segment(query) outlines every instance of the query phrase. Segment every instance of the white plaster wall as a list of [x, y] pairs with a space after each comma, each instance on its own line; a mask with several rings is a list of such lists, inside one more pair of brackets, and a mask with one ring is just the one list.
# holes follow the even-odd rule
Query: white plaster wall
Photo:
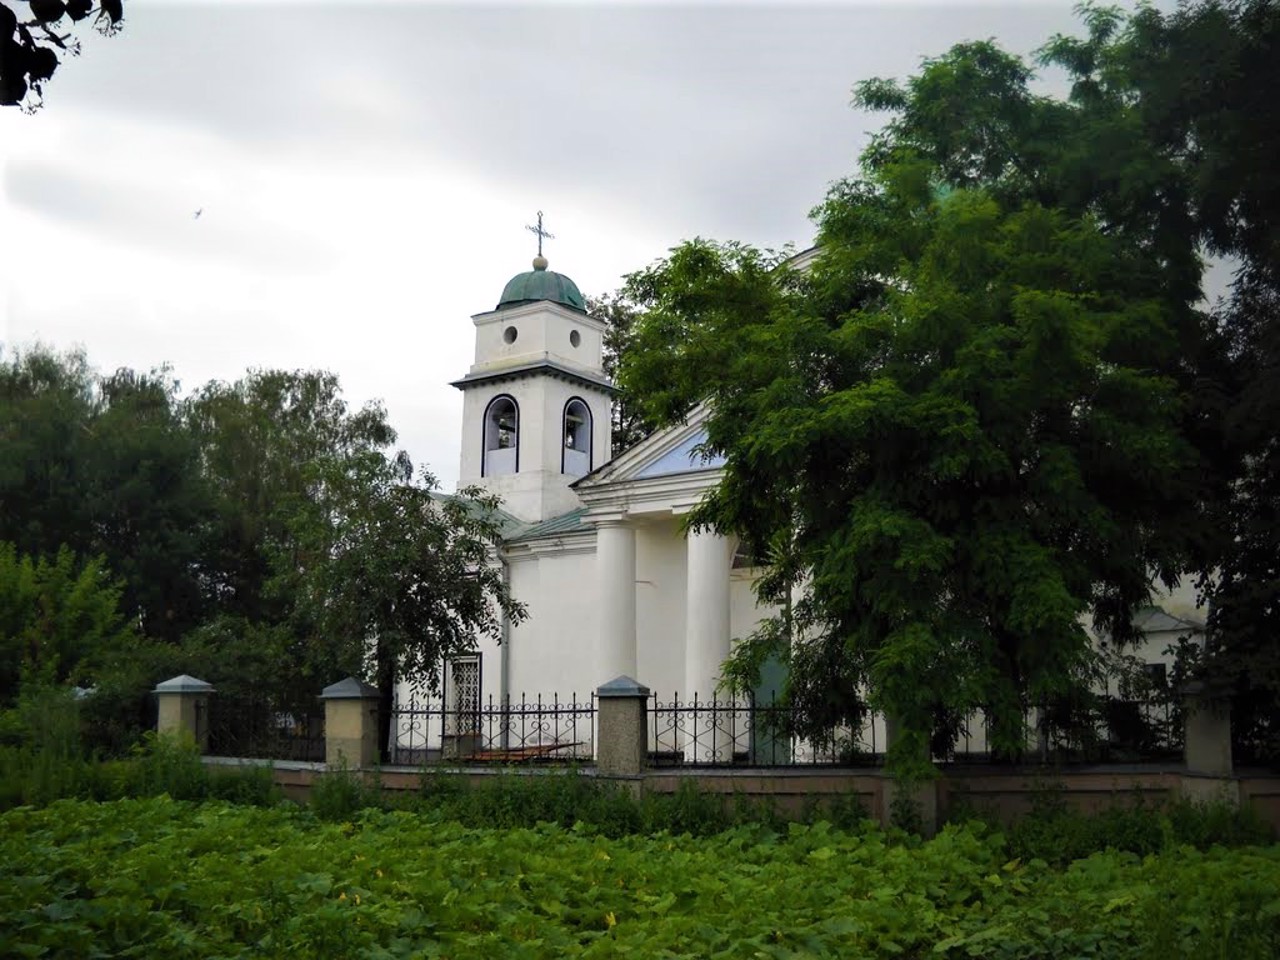
[[[488, 370], [546, 359], [602, 376], [602, 352], [603, 326], [602, 322], [568, 309], [560, 309], [545, 303], [480, 314], [473, 318], [476, 329], [476, 344], [473, 370]], [[516, 332], [516, 338], [510, 344], [505, 341], [505, 331], [512, 326]], [[574, 330], [580, 335], [577, 347], [572, 344], [571, 334]]]
[[684, 696], [687, 569], [685, 542], [674, 517], [638, 527], [636, 539], [637, 561], [637, 679], [658, 694], [660, 701], [669, 701], [677, 691]]
[[511, 563], [512, 587], [516, 597], [527, 605], [529, 619], [513, 629], [509, 651], [512, 697], [559, 694], [561, 701], [576, 695], [578, 700], [589, 699], [592, 691], [608, 679], [595, 676], [599, 610], [596, 587], [597, 577], [594, 552], [573, 552], [560, 554], [544, 554]]
[[753, 587], [755, 577], [749, 569], [732, 570], [730, 589], [730, 633], [734, 644], [753, 633], [761, 622], [775, 615], [779, 608], [772, 605], [759, 606]]

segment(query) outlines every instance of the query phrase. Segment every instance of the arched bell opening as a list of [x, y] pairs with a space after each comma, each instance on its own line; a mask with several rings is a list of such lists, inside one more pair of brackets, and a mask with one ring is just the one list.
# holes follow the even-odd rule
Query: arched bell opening
[[519, 409], [514, 399], [506, 394], [493, 399], [487, 406], [484, 419], [484, 453], [482, 469], [482, 476], [489, 477], [516, 474], [519, 468]]
[[564, 408], [563, 427], [562, 473], [578, 477], [585, 476], [592, 468], [592, 416], [589, 408], [583, 400], [575, 397], [569, 400]]

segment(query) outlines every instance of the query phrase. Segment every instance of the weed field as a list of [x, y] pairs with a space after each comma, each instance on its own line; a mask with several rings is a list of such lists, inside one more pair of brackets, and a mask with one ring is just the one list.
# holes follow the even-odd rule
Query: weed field
[[848, 834], [820, 824], [779, 831], [743, 826], [713, 837], [637, 836], [610, 839], [585, 829], [481, 830], [406, 813], [366, 812], [350, 822], [328, 823], [301, 809], [184, 803], [162, 798], [102, 803], [62, 800], [44, 809], [17, 808], [0, 816], [0, 956], [194, 958], [503, 957], [948, 957], [1271, 958], [1280, 955], [1280, 847], [1167, 851], [1155, 857], [1103, 852], [1058, 869], [1040, 861], [1008, 861], [1003, 840], [976, 827], [953, 828], [925, 843], [890, 838], [874, 829]]

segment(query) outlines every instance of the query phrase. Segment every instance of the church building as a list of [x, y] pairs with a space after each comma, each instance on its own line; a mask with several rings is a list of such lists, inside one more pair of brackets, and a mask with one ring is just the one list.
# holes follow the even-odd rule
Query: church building
[[[757, 605], [752, 586], [758, 572], [737, 552], [735, 539], [709, 531], [685, 531], [682, 519], [719, 480], [723, 460], [705, 458], [696, 451], [705, 439], [702, 410], [695, 410], [683, 425], [658, 431], [615, 458], [611, 449], [611, 406], [615, 392], [602, 367], [605, 323], [588, 314], [583, 296], [570, 277], [551, 271], [540, 252], [530, 270], [510, 279], [493, 309], [476, 315], [474, 363], [453, 385], [464, 393], [459, 487], [478, 486], [502, 499], [505, 540], [497, 558], [514, 597], [527, 607], [527, 619], [504, 627], [502, 639], [480, 638], [475, 653], [446, 663], [436, 723], [403, 722], [401, 733], [434, 752], [465, 731], [450, 728], [487, 705], [540, 697], [547, 702], [590, 704], [592, 691], [618, 677], [632, 677], [669, 701], [714, 697], [733, 638], [744, 637], [777, 611]], [[1149, 632], [1165, 646], [1179, 635], [1203, 634], [1203, 621], [1188, 587], [1149, 609]], [[1143, 653], [1156, 666], [1170, 659], [1151, 642]], [[400, 691], [404, 702], [414, 697], [407, 685]]]
[[717, 481], [721, 461], [703, 459], [693, 452], [705, 437], [696, 413], [681, 427], [655, 433], [614, 460], [611, 448], [611, 405], [615, 390], [602, 369], [605, 323], [588, 315], [583, 296], [570, 278], [550, 270], [540, 254], [530, 270], [509, 280], [494, 310], [474, 315], [475, 353], [471, 370], [453, 383], [464, 395], [459, 486], [476, 485], [501, 498], [508, 521], [501, 558], [513, 595], [527, 606], [528, 619], [509, 627], [501, 644], [484, 638], [473, 656], [451, 663], [445, 673], [446, 699], [455, 704], [535, 694], [582, 700], [602, 683], [625, 674], [667, 694], [712, 696], [732, 637], [745, 635], [773, 611], [756, 608], [750, 568], [735, 562], [734, 540], [708, 531], [684, 533], [681, 519]]

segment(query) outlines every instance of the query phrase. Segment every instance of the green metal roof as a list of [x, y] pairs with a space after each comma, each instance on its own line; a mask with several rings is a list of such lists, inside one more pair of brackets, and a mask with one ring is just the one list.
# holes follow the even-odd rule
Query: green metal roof
[[506, 285], [496, 309], [523, 303], [542, 301], [556, 302], [580, 312], [586, 313], [585, 299], [574, 282], [568, 277], [546, 269], [547, 261], [540, 257], [534, 260], [534, 269], [513, 277]]
[[524, 528], [513, 532], [507, 537], [510, 542], [524, 541], [559, 534], [580, 532], [585, 529], [589, 529], [582, 522], [582, 518], [586, 512], [586, 508], [582, 507], [561, 515], [536, 523], [530, 524]]

